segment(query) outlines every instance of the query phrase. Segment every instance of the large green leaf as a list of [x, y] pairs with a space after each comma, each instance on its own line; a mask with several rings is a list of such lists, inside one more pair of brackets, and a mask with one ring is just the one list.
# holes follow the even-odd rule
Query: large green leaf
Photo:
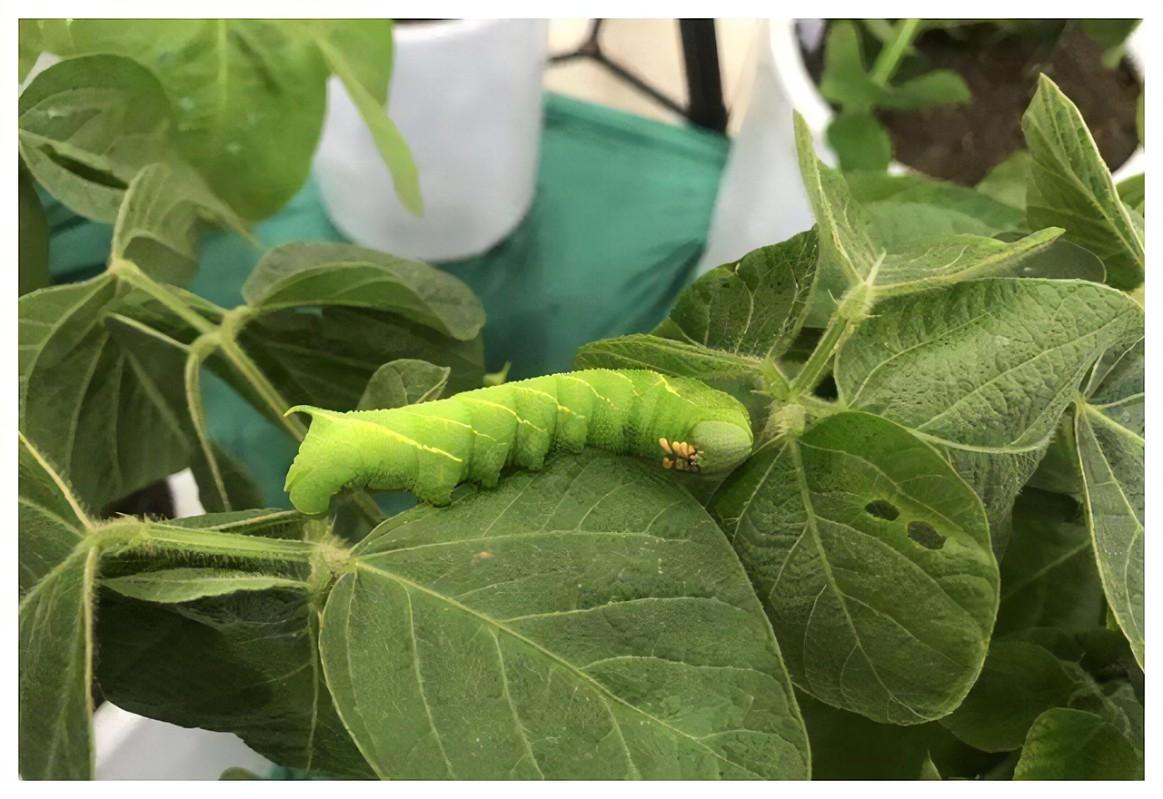
[[445, 509], [422, 508], [387, 521], [356, 548], [327, 601], [321, 632], [322, 661], [339, 714], [379, 776], [397, 778], [804, 778], [808, 776], [807, 740], [775, 639], [743, 571], [725, 541], [701, 507], [657, 470], [630, 459], [594, 453], [555, 460], [540, 474], [513, 474], [495, 491], [472, 493]]
[[1143, 777], [1143, 760], [1117, 728], [1096, 714], [1075, 709], [1055, 708], [1042, 713], [1031, 727], [1013, 776], [1020, 780], [1137, 780]]
[[336, 306], [386, 311], [461, 341], [471, 340], [478, 335], [485, 321], [483, 306], [465, 284], [444, 272], [422, 263], [347, 244], [298, 242], [282, 246], [268, 252], [243, 285], [243, 295], [249, 305], [261, 313], [305, 306]]
[[1053, 627], [1070, 631], [1091, 630], [1102, 622], [1105, 611], [1105, 604], [1089, 534], [1080, 505], [1072, 498], [1027, 487], [1019, 495], [1015, 506], [1012, 537], [1001, 567], [1001, 601], [995, 635], [1036, 627]]
[[1022, 746], [1028, 730], [1040, 714], [1053, 707], [1066, 706], [1076, 689], [1076, 681], [1060, 659], [1041, 646], [1023, 641], [994, 641], [979, 678], [961, 705], [940, 722], [963, 740], [978, 749], [990, 752], [1015, 750]]
[[1027, 194], [1027, 217], [1033, 226], [1056, 225], [1066, 229], [1066, 237], [1101, 257], [1106, 265], [1110, 284], [1121, 289], [1135, 288], [1144, 281], [1144, 234], [1142, 218], [1126, 206], [1120, 198], [1110, 174], [1078, 109], [1051, 80], [1043, 75], [1036, 94], [1022, 120], [1022, 127], [1032, 159]]
[[655, 335], [704, 346], [709, 349], [758, 358], [776, 358], [786, 351], [799, 333], [804, 321], [815, 275], [818, 250], [815, 231], [807, 231], [780, 243], [752, 251], [737, 261], [717, 267], [704, 275], [681, 293], [668, 319], [653, 331]]
[[1035, 469], [1065, 409], [1075, 397], [1088, 370], [1107, 349], [1141, 325], [1141, 310], [1123, 293], [1090, 282], [1040, 279], [993, 278], [966, 282], [924, 294], [885, 301], [843, 346], [836, 359], [835, 377], [842, 403], [891, 418], [948, 451], [959, 469], [985, 500], [995, 532], [1003, 536], [1013, 499]]
[[54, 38], [56, 53], [111, 52], [135, 58], [156, 72], [175, 110], [177, 144], [184, 157], [200, 171], [215, 192], [246, 219], [267, 217], [286, 203], [305, 182], [321, 130], [325, 110], [327, 69], [312, 39], [297, 26], [278, 20], [232, 19], [111, 20], [75, 19], [64, 23], [66, 29]]
[[35, 178], [59, 201], [80, 215], [103, 222], [114, 222], [126, 186], [143, 165], [166, 160], [170, 153], [170, 107], [163, 90], [154, 74], [133, 60], [114, 55], [97, 55], [63, 60], [36, 76], [19, 97], [19, 153]]
[[846, 412], [824, 418], [799, 438], [776, 438], [729, 477], [709, 507], [741, 558], [766, 607], [795, 683], [827, 704], [863, 714], [874, 721], [911, 725], [942, 717], [956, 708], [971, 686], [984, 660], [998, 600], [998, 571], [981, 502], [936, 450], [892, 422], [867, 413]]
[[[139, 601], [108, 590], [102, 593], [96, 632], [101, 648], [97, 675], [104, 696], [122, 708], [174, 724], [236, 733], [258, 752], [280, 764], [335, 777], [366, 777], [373, 776], [335, 713], [319, 667], [316, 645], [318, 609], [307, 589], [278, 587], [252, 591], [256, 579], [298, 581], [310, 577], [302, 567], [276, 569], [276, 560], [259, 560], [255, 569], [217, 570], [218, 581], [201, 583], [202, 597], [173, 604], [174, 595], [153, 593], [166, 604]], [[203, 516], [169, 523], [165, 529], [254, 537], [254, 552], [271, 551], [281, 545], [299, 547], [325, 536], [327, 529], [292, 512], [267, 510]], [[110, 582], [131, 580], [139, 586], [177, 568], [192, 555], [126, 555], [109, 562]], [[156, 526], [151, 532], [155, 537], [165, 532]]]
[[20, 429], [69, 477], [85, 504], [98, 509], [186, 466], [189, 461], [187, 436], [182, 423], [181, 385], [164, 378], [165, 364], [125, 349], [111, 336], [106, 320], [112, 309], [134, 305], [134, 300], [112, 274], [105, 273], [88, 281], [41, 290], [20, 298]]
[[24, 779], [83, 779], [91, 777], [94, 757], [92, 727], [92, 599], [97, 562], [97, 550], [87, 539], [92, 523], [86, 510], [60, 473], [25, 435], [19, 434], [19, 556], [21, 596], [19, 610], [19, 770]]
[[1145, 611], [1144, 512], [1145, 491], [1144, 474], [1144, 340], [1140, 338], [1133, 345], [1114, 348], [1097, 364], [1084, 396], [1076, 402], [1074, 435], [1082, 478], [1086, 518], [1109, 607], [1129, 641], [1140, 665], [1144, 662]]
[[484, 376], [483, 344], [480, 337], [464, 342], [442, 335], [427, 327], [405, 321], [389, 313], [331, 306], [322, 308], [321, 313], [311, 314], [289, 309], [267, 313], [246, 323], [239, 340], [290, 404], [305, 403], [338, 410], [356, 409], [370, 378], [383, 364], [401, 358], [417, 358], [449, 369], [448, 394], [480, 387]]

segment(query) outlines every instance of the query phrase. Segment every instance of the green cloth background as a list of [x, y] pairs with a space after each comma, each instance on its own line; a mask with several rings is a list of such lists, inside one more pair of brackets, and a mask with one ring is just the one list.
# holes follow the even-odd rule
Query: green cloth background
[[[511, 362], [511, 379], [569, 369], [576, 347], [595, 339], [648, 330], [664, 318], [677, 293], [691, 279], [705, 241], [728, 146], [727, 139], [695, 128], [675, 126], [548, 93], [535, 201], [528, 215], [507, 239], [479, 257], [440, 265], [467, 283], [482, 300], [488, 316], [484, 334], [488, 369], [495, 371]], [[240, 288], [265, 248], [296, 240], [345, 240], [328, 220], [317, 184], [312, 180], [281, 212], [255, 227], [262, 250], [231, 233], [215, 232], [204, 237], [194, 291], [227, 308], [242, 303]], [[205, 400], [212, 437], [249, 467], [271, 506], [287, 506], [281, 483], [296, 446], [222, 383], [207, 376]], [[49, 204], [51, 270], [60, 279], [78, 279], [100, 271], [109, 251], [110, 227], [79, 219], [60, 206]]]

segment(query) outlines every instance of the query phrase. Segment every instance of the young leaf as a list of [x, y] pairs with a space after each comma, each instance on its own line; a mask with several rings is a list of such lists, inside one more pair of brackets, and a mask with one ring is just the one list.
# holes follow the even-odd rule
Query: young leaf
[[1145, 174], [1140, 174], [1126, 178], [1117, 184], [1116, 189], [1120, 198], [1125, 205], [1142, 213], [1145, 202]]
[[1145, 584], [1144, 539], [1144, 342], [1141, 338], [1131, 346], [1115, 348], [1100, 361], [1085, 393], [1087, 398], [1076, 400], [1075, 439], [1082, 478], [1086, 518], [1109, 607], [1129, 640], [1139, 665], [1144, 663], [1144, 594]]
[[885, 108], [906, 110], [951, 104], [966, 104], [972, 99], [970, 90], [961, 75], [951, 70], [943, 69], [936, 69], [893, 85], [879, 100], [878, 105]]
[[274, 588], [307, 588], [305, 583], [284, 577], [214, 568], [170, 568], [104, 579], [102, 585], [126, 597], [164, 604], [183, 603], [207, 597], [220, 596], [242, 591], [262, 591]]
[[439, 399], [446, 389], [450, 372], [450, 368], [437, 366], [426, 361], [413, 359], [397, 359], [382, 366], [371, 376], [356, 409], [386, 409]]
[[1053, 708], [1040, 715], [1030, 729], [1014, 772], [1014, 780], [1138, 780], [1144, 775], [1142, 758], [1118, 729], [1094, 713], [1069, 708]]
[[1071, 498], [1027, 487], [1018, 497], [1015, 507], [1012, 537], [1001, 567], [1001, 601], [995, 635], [1036, 627], [1053, 627], [1064, 630], [1079, 631], [1090, 629], [1101, 623], [1104, 611], [1104, 600], [1088, 530], [1079, 504]]
[[94, 753], [92, 727], [92, 596], [97, 564], [97, 549], [86, 541], [92, 523], [88, 513], [61, 474], [23, 433], [19, 435], [19, 558], [21, 595], [19, 613], [19, 769], [23, 779], [86, 779], [92, 776]]
[[162, 282], [180, 284], [188, 282], [196, 272], [198, 263], [197, 238], [202, 220], [227, 224], [244, 231], [244, 224], [215, 197], [197, 174], [183, 165], [158, 163], [145, 166], [133, 179], [126, 192], [115, 221], [111, 257], [131, 261], [147, 274]]
[[700, 345], [715, 350], [762, 359], [779, 357], [788, 349], [799, 333], [804, 321], [815, 275], [818, 251], [815, 231], [806, 231], [780, 243], [754, 250], [735, 262], [719, 266], [701, 277], [681, 293], [668, 319], [653, 331], [654, 335]]
[[1076, 682], [1061, 660], [1041, 646], [1021, 641], [996, 641], [992, 643], [981, 673], [965, 700], [952, 714], [941, 720], [941, 724], [962, 740], [980, 750], [990, 752], [1009, 751], [1021, 747], [1031, 726], [1039, 715], [1048, 709], [1067, 705], [1076, 688]]
[[242, 292], [248, 304], [261, 313], [305, 306], [339, 306], [387, 311], [461, 341], [471, 340], [478, 335], [484, 323], [484, 311], [479, 301], [465, 284], [444, 272], [422, 263], [347, 244], [298, 242], [282, 246], [268, 252], [244, 284]]
[[78, 214], [101, 222], [114, 222], [126, 185], [143, 165], [165, 160], [169, 154], [170, 107], [159, 80], [147, 69], [131, 59], [113, 55], [96, 55], [63, 60], [36, 76], [19, 98], [19, 146], [21, 156], [36, 179], [59, 201]]
[[[312, 22], [308, 27], [329, 68], [339, 79], [368, 127], [377, 148], [392, 177], [397, 196], [406, 209], [418, 216], [423, 214], [423, 203], [417, 169], [407, 142], [385, 110], [386, 84], [383, 92], [373, 91], [366, 73], [367, 52], [353, 52], [344, 43], [350, 36], [348, 28], [367, 23], [377, 25], [377, 30], [384, 30], [380, 25], [387, 21], [371, 20], [333, 20]], [[385, 32], [383, 53], [390, 71], [391, 51], [391, 28], [388, 22]], [[375, 80], [374, 88], [378, 90], [379, 81]]]
[[1068, 239], [1090, 250], [1103, 259], [1111, 285], [1122, 289], [1134, 289], [1144, 281], [1144, 233], [1142, 224], [1120, 199], [1109, 172], [1078, 109], [1051, 80], [1043, 75], [1036, 94], [1022, 120], [1022, 127], [1032, 159], [1027, 195], [1027, 216], [1033, 226], [1057, 225], [1065, 228]]
[[541, 473], [512, 475], [496, 490], [469, 494], [445, 509], [421, 508], [387, 521], [358, 546], [327, 600], [321, 631], [322, 662], [339, 714], [380, 777], [533, 778], [807, 778], [807, 740], [777, 644], [741, 567], [703, 509], [655, 468], [591, 451], [583, 456], [557, 459]]
[[865, 66], [858, 29], [854, 23], [849, 21], [838, 21], [830, 25], [826, 44], [824, 70], [820, 82], [820, 91], [825, 98], [839, 105], [846, 111], [863, 112], [872, 108], [882, 96], [883, 90], [869, 74]]
[[826, 134], [828, 144], [837, 154], [841, 170], [848, 171], [880, 171], [887, 168], [892, 158], [892, 142], [888, 133], [871, 113], [843, 113], [836, 116], [829, 125]]
[[326, 68], [314, 43], [297, 27], [280, 20], [228, 19], [110, 20], [76, 19], [67, 21], [67, 53], [110, 52], [135, 58], [155, 72], [174, 106], [177, 143], [183, 157], [201, 172], [214, 192], [246, 219], [262, 219], [282, 207], [305, 182], [321, 131], [326, 104]]
[[20, 429], [43, 450], [44, 455], [70, 476], [79, 495], [89, 507], [100, 508], [182, 468], [188, 463], [188, 440], [182, 426], [180, 385], [160, 378], [167, 366], [151, 357], [131, 353], [111, 338], [106, 321], [112, 309], [122, 307], [127, 292], [110, 272], [89, 280], [42, 290], [20, 298]]
[[1031, 169], [1032, 157], [1027, 150], [1017, 150], [993, 168], [976, 186], [977, 191], [1021, 211], [1026, 210], [1026, 192]]
[[799, 438], [785, 437], [772, 442], [731, 475], [708, 506], [735, 548], [762, 597], [795, 683], [822, 701], [884, 723], [917, 724], [949, 714], [968, 692], [983, 662], [997, 606], [998, 573], [980, 500], [936, 451], [896, 424], [870, 414], [849, 412], [823, 418]]

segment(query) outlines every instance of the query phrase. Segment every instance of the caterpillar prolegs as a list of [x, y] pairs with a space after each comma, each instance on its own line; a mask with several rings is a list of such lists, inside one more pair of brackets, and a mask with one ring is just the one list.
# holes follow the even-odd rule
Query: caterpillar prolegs
[[587, 446], [654, 459], [665, 468], [709, 473], [729, 470], [749, 455], [753, 441], [748, 412], [735, 398], [691, 378], [667, 377], [652, 371], [595, 369], [546, 376], [465, 392], [447, 399], [386, 410], [339, 412], [301, 405], [287, 411], [308, 413], [312, 424], [287, 475], [285, 487], [295, 508], [310, 515], [327, 511], [331, 497], [346, 488], [404, 489], [435, 505], [447, 504], [456, 485], [467, 481], [494, 488], [507, 465], [538, 471], [552, 449], [576, 452]]

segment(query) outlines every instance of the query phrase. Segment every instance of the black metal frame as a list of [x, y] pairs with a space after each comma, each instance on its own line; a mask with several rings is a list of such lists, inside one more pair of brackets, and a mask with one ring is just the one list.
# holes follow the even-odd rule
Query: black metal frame
[[720, 133], [725, 133], [728, 115], [723, 100], [721, 77], [714, 19], [679, 19], [679, 28], [688, 93], [688, 104], [684, 106], [656, 89], [626, 67], [611, 59], [602, 49], [600, 35], [604, 19], [595, 19], [585, 40], [575, 51], [550, 56], [550, 64], [558, 64], [582, 58], [591, 59], [663, 107], [681, 115], [693, 124]]

